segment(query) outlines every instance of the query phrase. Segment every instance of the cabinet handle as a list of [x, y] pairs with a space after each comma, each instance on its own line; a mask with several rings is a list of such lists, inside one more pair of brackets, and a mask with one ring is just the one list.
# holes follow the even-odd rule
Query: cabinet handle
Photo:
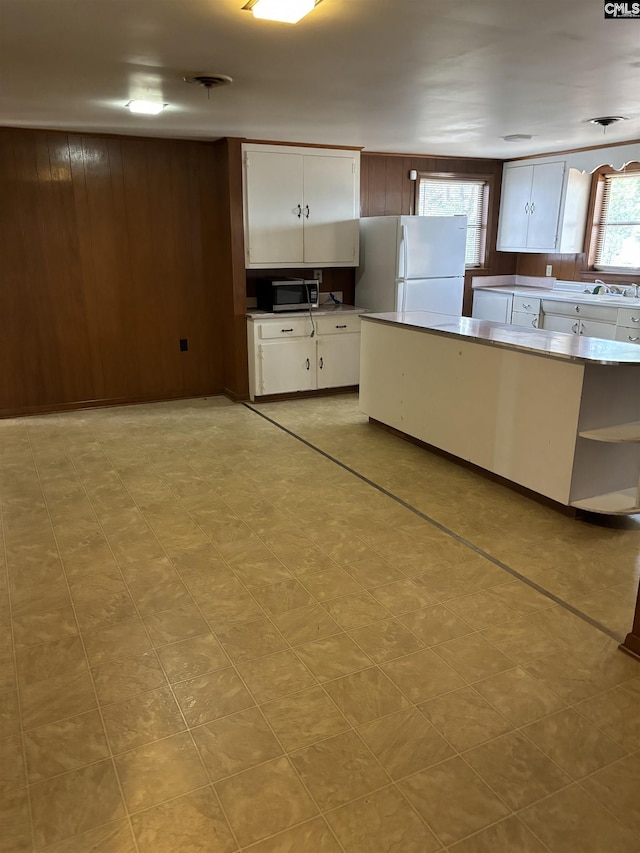
[[525, 202], [524, 210], [527, 215], [529, 212], [529, 202], [527, 202], [526, 204]]
[[638, 318], [632, 316], [631, 318], [631, 322], [636, 323], [640, 323], [640, 317], [636, 317]]
[[347, 324], [342, 324], [344, 325], [336, 325], [335, 328], [338, 329], [345, 329], [347, 328]]
[[523, 303], [523, 306], [522, 306], [524, 309], [528, 309], [532, 306], [528, 303]]
[[631, 342], [636, 342], [640, 340], [640, 337], [638, 336], [633, 336], [629, 335], [627, 339]]
[[580, 325], [579, 322], [576, 322], [572, 327], [572, 332], [577, 334], [579, 326]]
[[306, 369], [309, 370], [310, 370], [310, 360], [308, 357], [306, 360]]
[[300, 204], [298, 204], [297, 207], [297, 217], [300, 218], [301, 218], [302, 214], [302, 208]]
[[575, 310], [578, 314], [580, 311], [580, 306], [578, 305], [573, 306], [575, 307]]
[[304, 211], [305, 209], [305, 218], [307, 219], [309, 218], [310, 208], [309, 210], [309, 205], [305, 205]]
[[538, 328], [538, 319], [537, 317], [533, 319], [531, 324], [533, 328]]
[[320, 369], [323, 369], [323, 357], [320, 357], [319, 364]]
[[532, 215], [535, 211], [535, 204], [533, 201], [530, 206], [530, 212]]
[[281, 333], [289, 333], [294, 331], [293, 328], [289, 328], [291, 329], [281, 329]]

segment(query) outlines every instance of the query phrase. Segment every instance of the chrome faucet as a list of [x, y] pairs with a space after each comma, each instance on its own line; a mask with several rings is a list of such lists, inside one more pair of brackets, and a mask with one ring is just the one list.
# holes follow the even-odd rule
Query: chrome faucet
[[632, 296], [636, 298], [640, 297], [640, 285], [635, 283], [631, 283], [631, 284], [624, 288], [623, 295], [626, 296]]
[[594, 281], [595, 286], [592, 292], [594, 295], [598, 294], [602, 292], [607, 293], [613, 293], [611, 287], [601, 280], [597, 279]]

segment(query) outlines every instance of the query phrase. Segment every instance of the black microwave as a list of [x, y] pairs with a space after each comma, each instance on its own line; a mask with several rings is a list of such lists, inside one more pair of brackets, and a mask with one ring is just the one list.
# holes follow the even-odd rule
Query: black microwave
[[257, 282], [257, 307], [262, 310], [273, 312], [279, 312], [301, 310], [306, 310], [319, 306], [319, 284], [317, 280], [296, 278], [260, 278]]

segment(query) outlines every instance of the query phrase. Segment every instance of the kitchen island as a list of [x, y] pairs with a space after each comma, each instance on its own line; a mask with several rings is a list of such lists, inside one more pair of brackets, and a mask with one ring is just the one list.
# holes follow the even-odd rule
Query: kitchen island
[[427, 312], [396, 312], [361, 316], [360, 408], [370, 418], [568, 507], [607, 514], [628, 514], [640, 511], [639, 487], [640, 463], [640, 346]]

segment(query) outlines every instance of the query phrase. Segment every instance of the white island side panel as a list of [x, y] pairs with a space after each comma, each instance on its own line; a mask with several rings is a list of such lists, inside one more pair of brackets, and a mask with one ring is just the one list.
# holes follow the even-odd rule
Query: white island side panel
[[580, 363], [547, 358], [393, 324], [370, 322], [362, 322], [360, 402], [361, 410], [372, 418], [564, 504], [569, 502], [575, 442], [579, 413], [584, 366]]

